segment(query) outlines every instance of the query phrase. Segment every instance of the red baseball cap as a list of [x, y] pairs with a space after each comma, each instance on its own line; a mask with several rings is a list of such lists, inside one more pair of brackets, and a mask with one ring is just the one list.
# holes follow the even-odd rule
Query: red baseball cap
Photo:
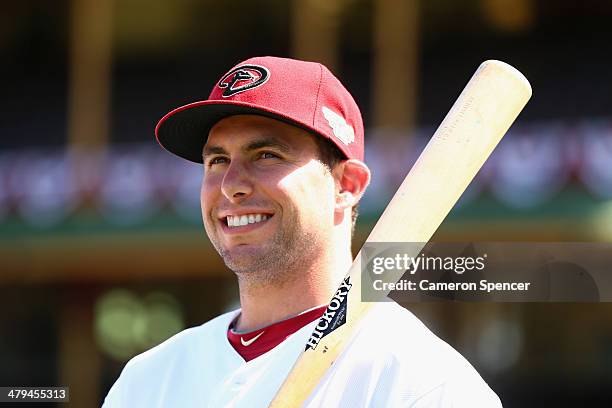
[[256, 114], [279, 120], [315, 133], [330, 140], [349, 158], [364, 160], [364, 134], [362, 118], [358, 107], [352, 96], [335, 76], [323, 64], [276, 57], [255, 57], [240, 63], [224, 74], [214, 87], [207, 100], [195, 102], [172, 110], [158, 122], [155, 132], [159, 144], [167, 150], [190, 161], [202, 163], [202, 151], [210, 130], [221, 118], [241, 114]]

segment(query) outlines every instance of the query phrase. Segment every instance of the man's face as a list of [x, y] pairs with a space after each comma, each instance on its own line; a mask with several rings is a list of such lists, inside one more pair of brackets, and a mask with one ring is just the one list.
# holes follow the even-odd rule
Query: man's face
[[318, 257], [331, 240], [334, 221], [335, 186], [333, 177], [318, 159], [319, 151], [313, 136], [303, 130], [275, 120], [255, 115], [240, 115], [223, 119], [211, 129], [204, 151], [204, 175], [201, 192], [201, 202], [204, 225], [209, 238], [229, 268], [242, 277], [269, 283], [283, 281], [285, 273]]

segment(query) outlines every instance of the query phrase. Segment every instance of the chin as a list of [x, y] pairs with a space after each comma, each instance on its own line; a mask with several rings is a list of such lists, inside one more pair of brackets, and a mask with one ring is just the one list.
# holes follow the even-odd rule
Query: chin
[[262, 262], [260, 261], [270, 255], [260, 246], [242, 244], [236, 246], [231, 249], [226, 250], [221, 254], [226, 264], [230, 269], [235, 270], [239, 269], [242, 270], [253, 268]]

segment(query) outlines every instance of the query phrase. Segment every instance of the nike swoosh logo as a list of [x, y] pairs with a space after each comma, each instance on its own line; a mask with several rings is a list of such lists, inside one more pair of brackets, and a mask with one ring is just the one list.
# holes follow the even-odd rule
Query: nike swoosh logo
[[265, 331], [262, 331], [261, 333], [251, 339], [247, 341], [244, 340], [243, 337], [240, 337], [241, 344], [246, 347], [250, 346], [250, 345], [258, 339]]

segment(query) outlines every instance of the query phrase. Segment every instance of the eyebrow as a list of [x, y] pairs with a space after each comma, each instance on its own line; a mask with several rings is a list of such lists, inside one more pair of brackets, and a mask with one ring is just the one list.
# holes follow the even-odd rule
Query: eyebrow
[[223, 148], [219, 146], [205, 146], [203, 153], [203, 157], [205, 158], [208, 156], [215, 154], [227, 154], [226, 150]]
[[263, 148], [276, 148], [284, 153], [288, 153], [291, 149], [287, 144], [283, 143], [275, 138], [270, 137], [256, 140], [250, 143], [245, 147], [244, 151], [250, 151], [257, 150]]
[[[275, 148], [285, 153], [289, 153], [291, 149], [288, 145], [276, 139], [276, 138], [269, 137], [255, 140], [246, 145], [242, 150], [246, 152], [257, 150], [263, 148]], [[215, 154], [228, 154], [226, 150], [222, 147], [213, 145], [214, 146], [207, 146], [204, 148], [203, 155], [204, 158], [210, 155]]]

